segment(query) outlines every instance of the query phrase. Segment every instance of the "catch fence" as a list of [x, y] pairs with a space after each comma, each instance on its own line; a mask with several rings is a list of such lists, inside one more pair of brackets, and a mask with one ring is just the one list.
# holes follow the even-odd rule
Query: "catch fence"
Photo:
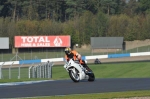
[[[19, 50], [18, 53], [12, 54], [9, 50], [8, 54], [6, 51], [5, 53], [1, 52], [0, 53], [0, 62], [11, 61], [27, 60], [42, 59], [59, 58], [60, 58], [64, 57], [65, 53], [64, 52], [64, 48], [38, 48], [36, 49], [29, 49]], [[87, 56], [98, 55], [117, 54], [122, 53], [134, 53], [145, 52], [149, 52], [150, 50], [150, 40], [145, 40], [143, 41], [130, 41], [126, 42], [126, 45], [124, 49], [116, 49], [116, 47], [115, 47], [110, 49], [109, 47], [104, 49], [100, 48], [102, 49], [91, 49], [93, 48], [89, 45], [84, 46], [80, 47], [79, 46], [77, 47], [72, 48], [76, 50], [83, 56]]]
[[30, 65], [25, 64], [17, 65], [13, 65], [13, 61], [11, 64], [12, 65], [3, 65], [5, 62], [0, 66], [0, 79], [24, 79], [39, 78], [52, 78], [52, 69], [53, 63], [51, 62], [47, 62], [43, 63], [35, 64], [34, 63]]
[[36, 65], [37, 66], [31, 65], [29, 68], [29, 78], [52, 78], [52, 69], [53, 63], [51, 62], [46, 62], [48, 63], [43, 63]]

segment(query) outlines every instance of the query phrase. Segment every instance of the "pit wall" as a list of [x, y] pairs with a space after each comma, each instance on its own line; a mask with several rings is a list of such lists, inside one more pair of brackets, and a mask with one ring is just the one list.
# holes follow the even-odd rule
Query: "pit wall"
[[[88, 60], [87, 61], [91, 59], [96, 59], [96, 58], [100, 59], [111, 58], [120, 58], [127, 57], [142, 56], [146, 56], [150, 55], [150, 52], [142, 52], [138, 53], [131, 53], [119, 54], [115, 54], [101, 55], [87, 56], [82, 56], [83, 61], [84, 60]], [[54, 62], [61, 62], [65, 60], [63, 57], [62, 58], [58, 58], [44, 59], [30, 60], [26, 60], [14, 61], [0, 62], [0, 66], [7, 65], [13, 65], [11, 64], [15, 65], [28, 64], [33, 64], [47, 62], [47, 61]]]

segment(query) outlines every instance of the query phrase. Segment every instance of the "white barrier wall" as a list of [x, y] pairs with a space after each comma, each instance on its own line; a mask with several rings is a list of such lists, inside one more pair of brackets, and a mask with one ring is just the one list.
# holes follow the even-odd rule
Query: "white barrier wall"
[[130, 57], [137, 56], [145, 56], [150, 55], [150, 52], [142, 52], [140, 53], [130, 53]]
[[85, 56], [86, 61], [87, 60], [94, 59], [99, 58], [97, 59], [108, 58], [108, 55], [96, 55], [94, 56]]
[[8, 61], [6, 62], [0, 62], [0, 65], [11, 65], [14, 64], [12, 65], [19, 64], [19, 61]]
[[47, 62], [48, 61], [53, 62], [64, 61], [64, 58], [55, 58], [51, 59], [41, 59], [41, 62]]

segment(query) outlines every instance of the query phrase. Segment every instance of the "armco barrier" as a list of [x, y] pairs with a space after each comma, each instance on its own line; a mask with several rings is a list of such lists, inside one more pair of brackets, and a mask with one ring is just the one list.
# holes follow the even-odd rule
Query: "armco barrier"
[[60, 60], [60, 62], [65, 60], [62, 58], [53, 58], [51, 59], [41, 59], [41, 62], [45, 62], [49, 61], [52, 62], [59, 62]]
[[97, 59], [108, 58], [108, 55], [95, 55], [93, 56], [85, 56], [86, 61], [87, 60], [94, 59], [99, 58]]
[[130, 53], [130, 57], [137, 56], [145, 56], [150, 55], [150, 52], [142, 52], [140, 53]]
[[[111, 58], [117, 58], [126, 57], [141, 56], [145, 56], [150, 55], [150, 52], [141, 52], [139, 53], [133, 53], [119, 54], [115, 54], [101, 55], [87, 56], [83, 56], [82, 59], [87, 60], [94, 59], [99, 58], [97, 59]], [[42, 62], [40, 63], [49, 61], [52, 62], [60, 62], [64, 61], [64, 58], [53, 58], [51, 59], [46, 59], [32, 60], [27, 60], [13, 61], [4, 62], [0, 62], [0, 65], [11, 65], [13, 62], [13, 65], [18, 64], [27, 64], [38, 63]]]
[[19, 64], [19, 61], [8, 61], [4, 62], [0, 62], [0, 65], [8, 65], [15, 64], [13, 65], [17, 64], [15, 65]]
[[34, 60], [21, 60], [20, 59], [19, 64], [28, 64], [37, 63], [41, 63], [41, 59], [38, 59]]
[[[81, 56], [82, 60], [86, 60], [86, 56], [82, 56], [82, 58]], [[63, 61], [65, 61], [65, 58], [63, 58]]]
[[86, 60], [86, 56], [82, 56], [82, 60]]
[[108, 58], [117, 58], [126, 57], [130, 57], [130, 53], [125, 53], [127, 54], [108, 54]]

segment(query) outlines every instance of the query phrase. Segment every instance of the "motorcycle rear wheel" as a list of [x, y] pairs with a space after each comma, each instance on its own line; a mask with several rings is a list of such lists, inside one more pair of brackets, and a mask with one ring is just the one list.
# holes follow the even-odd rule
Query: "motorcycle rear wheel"
[[89, 78], [88, 81], [94, 81], [95, 80], [95, 76], [94, 73], [90, 73], [88, 74]]
[[69, 75], [71, 79], [75, 82], [79, 82], [80, 79], [79, 72], [75, 67], [74, 70], [75, 68], [75, 72], [74, 74], [73, 69], [69, 71]]

